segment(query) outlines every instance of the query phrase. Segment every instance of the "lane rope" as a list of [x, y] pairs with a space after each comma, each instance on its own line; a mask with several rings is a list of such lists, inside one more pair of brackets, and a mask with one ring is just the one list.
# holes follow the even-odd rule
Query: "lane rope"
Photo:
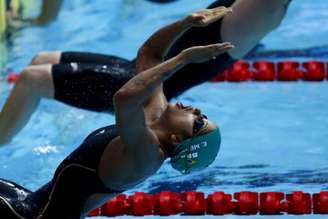
[[109, 201], [101, 207], [96, 209], [89, 213], [89, 217], [98, 216], [107, 216], [109, 217], [127, 215], [139, 216], [152, 215], [157, 215], [166, 216], [178, 214], [189, 215], [225, 215], [229, 214], [244, 215], [275, 215], [290, 214], [294, 215], [315, 214], [328, 214], [328, 191], [323, 191], [319, 193], [312, 194], [300, 191], [297, 191], [287, 194], [280, 192], [264, 192], [260, 193], [249, 191], [237, 192], [232, 195], [221, 192], [214, 192], [206, 197], [204, 193], [195, 191], [178, 193], [167, 191], [163, 191], [156, 194], [149, 194], [142, 192], [137, 192], [132, 195], [128, 196], [124, 194], [119, 195]]
[[260, 81], [264, 82], [275, 81], [297, 81], [301, 80], [306, 81], [321, 81], [328, 80], [328, 63], [321, 61], [312, 61], [300, 62], [289, 60], [279, 62], [263, 61], [250, 62], [242, 60], [235, 62], [230, 68], [220, 73], [211, 80], [213, 82], [221, 82], [225, 81], [230, 82]]

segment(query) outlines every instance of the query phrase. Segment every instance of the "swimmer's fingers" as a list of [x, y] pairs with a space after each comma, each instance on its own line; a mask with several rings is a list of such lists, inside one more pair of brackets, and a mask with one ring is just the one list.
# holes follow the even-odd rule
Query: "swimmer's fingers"
[[228, 13], [232, 12], [231, 8], [221, 7], [217, 7], [219, 8], [209, 9], [203, 10], [192, 14], [189, 16], [188, 17], [189, 22], [194, 26], [198, 26], [203, 27], [208, 25], [222, 18], [223, 17]]
[[203, 46], [203, 49], [208, 52], [205, 55], [208, 56], [203, 58], [208, 58], [210, 61], [210, 59], [214, 59], [218, 56], [228, 51], [229, 50], [234, 48], [234, 47], [231, 43], [227, 42], [224, 43], [212, 44], [211, 45]]
[[232, 7], [228, 7], [220, 6], [221, 7], [217, 7], [212, 9], [207, 9], [210, 10], [214, 13], [219, 14], [224, 14], [231, 13], [232, 11]]
[[228, 14], [233, 12], [231, 7], [228, 8], [224, 7], [221, 7], [213, 9], [212, 16], [212, 18], [215, 19], [211, 22], [214, 22], [222, 18]]
[[232, 8], [220, 7], [212, 9], [211, 10], [211, 11], [209, 15], [207, 17], [205, 22], [206, 26], [219, 20], [229, 13], [232, 13]]
[[232, 13], [232, 9], [231, 7], [227, 8], [223, 6], [215, 8], [211, 9], [207, 9], [209, 10], [209, 14], [212, 16], [214, 16], [218, 18], [222, 18], [223, 17], [229, 13]]
[[200, 63], [208, 61], [212, 59], [214, 59], [221, 54], [226, 52], [235, 47], [230, 43], [222, 43], [218, 44], [213, 44], [205, 46], [198, 46], [189, 48], [181, 52], [181, 54], [180, 54], [184, 61], [188, 63]]

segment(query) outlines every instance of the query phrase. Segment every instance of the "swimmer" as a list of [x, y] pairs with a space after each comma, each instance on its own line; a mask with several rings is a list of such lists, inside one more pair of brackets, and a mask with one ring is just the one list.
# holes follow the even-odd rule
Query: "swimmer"
[[116, 124], [101, 128], [90, 134], [77, 149], [73, 152], [59, 165], [51, 181], [36, 191], [32, 192], [10, 181], [0, 180], [0, 214], [2, 218], [15, 219], [78, 219], [83, 218], [93, 209], [101, 205], [109, 199], [124, 191], [132, 188], [152, 175], [160, 168], [166, 158], [170, 158], [172, 167], [184, 174], [202, 170], [212, 163], [216, 157], [220, 147], [221, 140], [219, 128], [212, 122], [198, 109], [191, 106], [185, 106], [181, 103], [169, 104], [163, 92], [163, 82], [172, 76], [178, 70], [191, 63], [199, 63], [208, 61], [229, 50], [233, 47], [230, 43], [214, 44], [203, 46], [197, 46], [186, 49], [177, 55], [163, 62], [164, 55], [178, 36], [192, 26], [202, 27], [207, 25], [223, 16], [230, 9], [220, 8], [218, 9], [201, 11], [193, 14], [171, 25], [171, 34], [166, 37], [161, 48], [150, 53], [143, 60], [136, 62], [138, 74], [121, 87], [115, 94], [113, 99], [115, 111]]
[[[42, 98], [53, 99], [80, 108], [101, 112], [113, 112], [112, 98], [115, 92], [128, 80], [136, 74], [135, 60], [131, 61], [118, 57], [98, 54], [75, 52], [44, 52], [35, 56], [32, 60], [31, 65], [23, 70], [19, 79], [8, 98], [0, 114], [0, 146], [8, 143], [26, 124]], [[236, 60], [243, 57], [268, 33], [279, 25], [291, 0], [217, 0], [209, 8], [220, 7], [218, 6], [232, 7], [233, 12], [206, 27], [192, 27], [181, 35], [166, 55], [166, 59], [175, 56], [184, 49], [192, 46], [223, 42], [232, 42], [236, 47], [213, 60], [203, 63], [193, 63], [185, 66], [177, 71], [175, 75], [166, 81], [163, 88], [166, 96], [169, 100], [174, 97], [195, 86], [207, 81], [225, 69]], [[162, 43], [171, 33], [170, 24], [154, 33], [149, 39], [139, 50], [137, 59], [143, 59], [147, 53], [151, 53], [153, 48], [161, 47]]]

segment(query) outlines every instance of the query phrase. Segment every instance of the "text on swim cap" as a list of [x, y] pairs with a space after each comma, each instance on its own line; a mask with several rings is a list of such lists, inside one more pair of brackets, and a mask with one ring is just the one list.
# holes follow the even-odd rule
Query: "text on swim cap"
[[196, 152], [192, 153], [190, 153], [186, 155], [182, 155], [180, 158], [182, 159], [187, 157], [188, 159], [197, 158], [198, 157], [198, 153]]
[[190, 150], [193, 151], [200, 149], [202, 147], [207, 147], [207, 141], [202, 141], [204, 142], [201, 142], [197, 144], [192, 145], [190, 146]]

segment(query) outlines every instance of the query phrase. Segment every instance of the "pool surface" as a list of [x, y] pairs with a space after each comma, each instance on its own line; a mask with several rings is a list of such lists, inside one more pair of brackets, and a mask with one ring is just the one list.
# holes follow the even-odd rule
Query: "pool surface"
[[[312, 83], [306, 82], [278, 83], [280, 82], [264, 83], [247, 82], [239, 84], [231, 83], [206, 83], [184, 93], [178, 100], [198, 107], [221, 127], [223, 139], [220, 154], [212, 165], [203, 172], [182, 177], [167, 164], [163, 165], [157, 174], [127, 193], [138, 191], [154, 193], [164, 190], [180, 191], [197, 190], [207, 194], [217, 191], [232, 193], [244, 190], [259, 191], [277, 191], [288, 192], [296, 190], [302, 190], [313, 193], [328, 189], [328, 89], [327, 82]], [[7, 50], [8, 58], [0, 74], [4, 75], [9, 71], [19, 71], [28, 64], [33, 55], [42, 50], [88, 51], [118, 55], [130, 59], [135, 57], [137, 49], [148, 36], [158, 28], [183, 16], [188, 13], [207, 6], [212, 0], [182, 0], [166, 5], [158, 5], [143, 1], [125, 0], [110, 1], [106, 0], [74, 0], [66, 1], [57, 21], [45, 27], [27, 28], [16, 33], [10, 41], [10, 46]], [[77, 147], [90, 132], [102, 126], [114, 123], [114, 116], [91, 112], [70, 107], [54, 101], [44, 100], [24, 130], [8, 145], [0, 149], [0, 176], [33, 190], [50, 180], [56, 167], [64, 157]], [[250, 55], [249, 60], [264, 59], [279, 60], [283, 58], [301, 60], [327, 60], [328, 52], [328, 6], [326, 0], [303, 0], [292, 3], [290, 13], [278, 29], [263, 40], [262, 45], [258, 47], [257, 52]], [[0, 86], [0, 107], [4, 103], [11, 86], [1, 81]], [[296, 216], [270, 216], [270, 218], [286, 219]], [[303, 218], [327, 218], [319, 215], [308, 216]], [[299, 55], [298, 51], [304, 49], [309, 53]], [[196, 216], [192, 218], [212, 218], [212, 216]], [[224, 216], [223, 218], [241, 218], [237, 216]], [[266, 216], [252, 216], [252, 218], [266, 218]], [[160, 218], [150, 216], [146, 218]]]

